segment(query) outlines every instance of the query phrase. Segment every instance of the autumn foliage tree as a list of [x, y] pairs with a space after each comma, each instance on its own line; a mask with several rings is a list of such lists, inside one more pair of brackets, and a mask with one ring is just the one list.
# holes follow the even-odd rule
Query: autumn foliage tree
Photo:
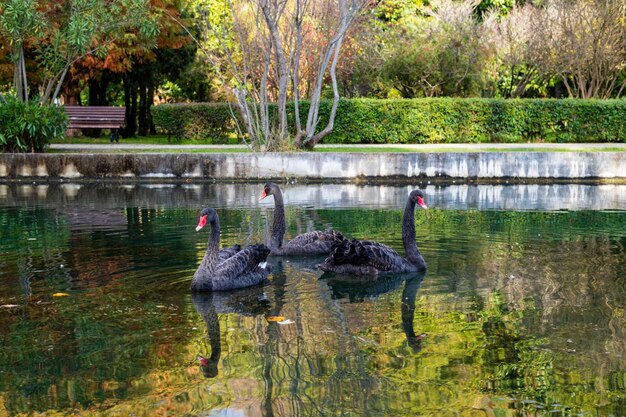
[[144, 0], [66, 0], [62, 1], [42, 0], [0, 0], [0, 32], [10, 46], [12, 61], [14, 65], [14, 88], [19, 100], [27, 101], [33, 92], [29, 86], [26, 57], [32, 56], [38, 68], [37, 95], [41, 104], [53, 103], [59, 95], [71, 66], [88, 56], [105, 57], [115, 41], [124, 38], [129, 32], [134, 32], [145, 43], [149, 44], [155, 38], [159, 31], [154, 18], [148, 14], [149, 8]]
[[[179, 0], [148, 0], [147, 5], [147, 16], [158, 29], [158, 34], [147, 43], [138, 29], [127, 30], [123, 36], [113, 41], [107, 49], [106, 55], [90, 54], [72, 67], [72, 79], [88, 86], [88, 105], [110, 105], [108, 93], [110, 84], [116, 83], [122, 85], [126, 112], [126, 126], [123, 132], [124, 136], [134, 136], [137, 131], [141, 135], [153, 134], [150, 109], [158, 84], [166, 78], [175, 78], [180, 72], [193, 58], [194, 50], [188, 48], [189, 40], [169, 16], [177, 16], [183, 5]], [[68, 97], [77, 91], [67, 90]]]

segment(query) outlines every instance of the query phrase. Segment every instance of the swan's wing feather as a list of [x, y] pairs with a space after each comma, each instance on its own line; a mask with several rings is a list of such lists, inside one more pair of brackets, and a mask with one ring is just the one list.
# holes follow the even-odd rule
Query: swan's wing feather
[[262, 244], [248, 246], [227, 259], [223, 263], [218, 264], [211, 278], [211, 290], [216, 291], [229, 290], [243, 288], [258, 284], [264, 281], [272, 270], [266, 261], [270, 249]]
[[397, 263], [402, 262], [402, 257], [393, 249], [383, 244], [376, 242], [367, 241], [361, 242], [361, 246], [357, 246], [359, 249], [367, 259], [367, 265], [375, 268], [381, 271], [390, 271]]
[[214, 276], [220, 276], [227, 277], [231, 279], [235, 279], [240, 276], [254, 271], [261, 263], [265, 262], [270, 251], [266, 246], [262, 244], [250, 245], [239, 251], [218, 264], [214, 272]]
[[219, 252], [217, 261], [218, 265], [236, 254], [241, 251], [241, 246], [239, 245], [234, 245], [234, 246], [222, 248]]
[[325, 262], [332, 265], [350, 265], [371, 267], [381, 271], [390, 271], [396, 263], [402, 262], [401, 256], [393, 249], [383, 244], [377, 242], [364, 240], [349, 240], [345, 239], [338, 244], [334, 245], [330, 256], [327, 258]]
[[321, 254], [325, 254], [329, 253], [330, 249], [333, 245], [342, 241], [343, 237], [341, 233], [332, 230], [330, 231], [314, 231], [305, 233], [297, 236], [284, 245], [283, 250], [286, 253], [292, 253], [313, 254], [317, 253]]

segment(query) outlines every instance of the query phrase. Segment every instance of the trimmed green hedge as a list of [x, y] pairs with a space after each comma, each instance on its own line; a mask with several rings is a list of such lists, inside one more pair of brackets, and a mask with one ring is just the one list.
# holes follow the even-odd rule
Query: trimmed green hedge
[[0, 152], [43, 152], [48, 144], [55, 139], [60, 139], [64, 137], [67, 125], [67, 118], [64, 109], [58, 106], [43, 106], [36, 102], [22, 102], [11, 96], [0, 96]]
[[[191, 104], [165, 104], [151, 107], [153, 122], [157, 128], [163, 130], [170, 138], [179, 139], [203, 140], [210, 138], [213, 142], [220, 143], [226, 142], [230, 135], [236, 133], [236, 127], [231, 115], [231, 111], [227, 103], [193, 103]], [[236, 114], [237, 110], [233, 107], [232, 111]]]
[[[362, 99], [340, 100], [333, 133], [326, 138], [323, 143], [459, 143], [502, 142], [517, 143], [541, 141], [552, 142], [626, 142], [626, 100], [524, 99], [507, 100], [501, 99], [472, 99], [435, 98], [431, 99], [402, 99], [396, 100]], [[153, 106], [153, 119], [158, 127], [174, 137], [199, 138], [222, 138], [235, 131], [227, 104], [201, 104]], [[321, 127], [325, 125], [331, 105], [331, 101], [324, 101], [320, 109]], [[301, 117], [305, 120], [308, 110], [308, 102], [301, 102]], [[290, 109], [290, 125], [294, 126], [292, 105]]]

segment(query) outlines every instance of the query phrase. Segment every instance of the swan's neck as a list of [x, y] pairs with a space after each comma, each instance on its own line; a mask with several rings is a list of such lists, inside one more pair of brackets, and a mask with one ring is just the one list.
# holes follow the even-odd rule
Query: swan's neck
[[402, 230], [402, 237], [407, 259], [410, 263], [421, 268], [425, 267], [425, 262], [416, 244], [415, 221], [415, 203], [409, 199], [406, 205], [403, 217]]
[[281, 191], [277, 190], [274, 194], [274, 200], [275, 206], [273, 219], [272, 232], [270, 237], [269, 244], [270, 249], [274, 250], [282, 248], [283, 240], [286, 229], [285, 213], [283, 199]]
[[208, 276], [210, 276], [216, 268], [220, 245], [220, 227], [219, 220], [217, 219], [211, 222], [211, 230], [210, 232], [206, 251], [202, 261], [192, 280], [192, 288], [199, 284], [198, 280], [204, 280]]

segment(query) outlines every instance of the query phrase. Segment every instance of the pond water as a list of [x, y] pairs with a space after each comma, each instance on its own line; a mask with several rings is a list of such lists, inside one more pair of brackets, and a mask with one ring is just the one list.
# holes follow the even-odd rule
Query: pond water
[[[236, 292], [194, 295], [189, 292], [190, 280], [206, 248], [207, 230], [195, 234], [200, 207], [207, 204], [219, 209], [223, 244], [264, 242], [272, 219], [272, 198], [257, 202], [263, 184], [208, 184], [202, 185], [0, 184], [0, 415], [215, 416], [626, 416], [626, 185], [422, 185], [430, 209], [416, 212], [417, 242], [429, 266], [425, 275], [387, 277], [373, 282], [323, 275], [315, 267], [322, 259], [270, 259], [275, 269], [267, 285]], [[400, 228], [402, 211], [410, 186], [304, 185], [284, 185], [289, 236], [332, 227], [351, 237], [376, 239], [403, 253]], [[207, 357], [207, 365], [199, 366], [196, 355]]]

